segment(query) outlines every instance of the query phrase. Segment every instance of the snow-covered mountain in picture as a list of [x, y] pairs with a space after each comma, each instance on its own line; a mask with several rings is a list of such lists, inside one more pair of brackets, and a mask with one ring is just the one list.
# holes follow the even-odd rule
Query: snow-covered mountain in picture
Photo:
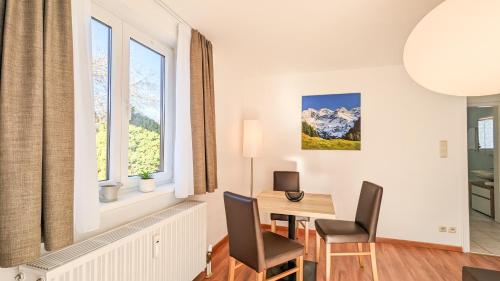
[[302, 111], [302, 120], [313, 128], [322, 139], [336, 139], [343, 138], [351, 129], [355, 127], [356, 122], [360, 119], [361, 115], [360, 107], [355, 107], [349, 110], [344, 107], [340, 107], [333, 110], [328, 108], [323, 108], [319, 110], [309, 108]]
[[361, 150], [361, 93], [347, 93], [345, 94], [330, 94], [302, 96], [301, 133], [301, 143], [302, 149], [309, 150]]

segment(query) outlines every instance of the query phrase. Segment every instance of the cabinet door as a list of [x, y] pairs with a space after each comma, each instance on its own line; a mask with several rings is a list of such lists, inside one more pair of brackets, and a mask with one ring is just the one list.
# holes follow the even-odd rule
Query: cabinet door
[[473, 185], [472, 186], [471, 190], [472, 194], [481, 195], [479, 196], [485, 197], [489, 199], [490, 199], [490, 190], [480, 187]]
[[490, 200], [476, 195], [474, 194], [473, 193], [471, 197], [472, 209], [480, 212], [489, 216], [492, 216], [491, 211], [491, 209]]

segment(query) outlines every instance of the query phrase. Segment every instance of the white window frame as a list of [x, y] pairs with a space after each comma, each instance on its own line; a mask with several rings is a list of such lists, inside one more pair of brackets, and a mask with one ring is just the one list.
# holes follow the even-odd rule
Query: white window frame
[[[493, 150], [495, 145], [495, 133], [494, 125], [495, 127], [494, 121], [495, 123], [493, 116], [487, 116], [489, 117], [480, 118], [478, 119], [477, 124], [477, 136], [478, 140], [477, 145], [479, 150]], [[492, 127], [492, 136], [493, 140], [492, 141], [493, 147], [484, 147], [486, 148], [481, 147], [480, 142], [479, 127], [480, 122], [489, 121], [490, 119], [493, 124]]]
[[129, 99], [129, 53], [130, 39], [135, 40], [165, 57], [164, 72], [164, 94], [163, 147], [163, 172], [154, 173], [157, 185], [173, 183], [174, 137], [175, 102], [174, 97], [175, 83], [174, 52], [171, 47], [156, 40], [147, 34], [133, 27], [106, 10], [93, 3], [92, 8], [92, 17], [111, 27], [111, 91], [110, 140], [109, 179], [100, 183], [104, 184], [114, 182], [122, 182], [126, 188], [136, 188], [140, 178], [136, 176], [128, 177], [128, 140], [129, 134], [128, 129], [130, 112]]

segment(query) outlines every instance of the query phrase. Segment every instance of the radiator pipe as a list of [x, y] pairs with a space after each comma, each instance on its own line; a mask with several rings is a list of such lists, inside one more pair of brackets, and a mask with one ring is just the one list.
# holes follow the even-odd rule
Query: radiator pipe
[[205, 278], [210, 278], [212, 275], [212, 270], [211, 266], [212, 258], [212, 245], [209, 245], [207, 253], [207, 258], [206, 256], [207, 261], [206, 272]]

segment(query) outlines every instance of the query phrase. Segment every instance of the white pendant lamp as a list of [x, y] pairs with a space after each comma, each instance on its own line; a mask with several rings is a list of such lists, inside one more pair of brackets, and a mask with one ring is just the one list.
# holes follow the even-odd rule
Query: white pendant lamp
[[446, 0], [422, 19], [410, 34], [404, 49], [404, 65], [410, 76], [420, 85], [435, 92], [451, 95], [464, 96], [475, 96], [500, 94], [500, 0]]

